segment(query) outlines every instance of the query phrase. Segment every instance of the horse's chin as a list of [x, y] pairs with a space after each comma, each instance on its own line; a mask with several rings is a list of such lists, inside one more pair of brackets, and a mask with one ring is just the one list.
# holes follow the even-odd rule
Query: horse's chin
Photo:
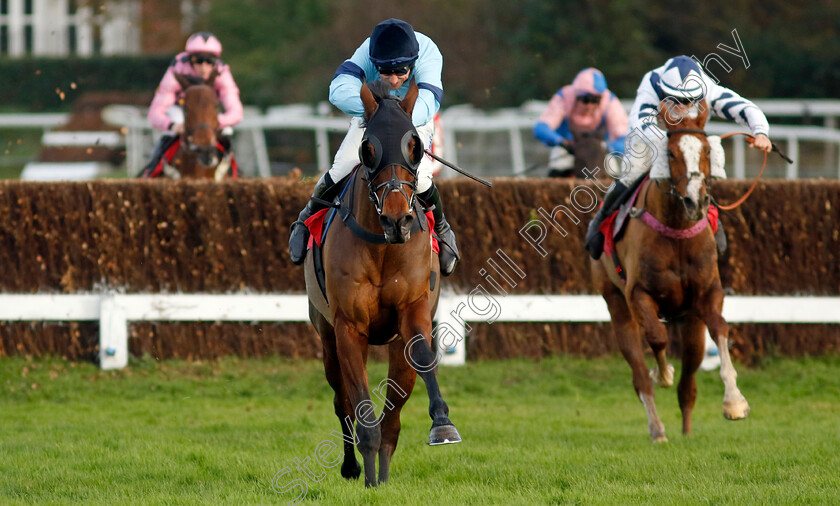
[[701, 207], [696, 210], [688, 211], [686, 211], [687, 220], [692, 221], [699, 221], [703, 219], [704, 217], [704, 213]]
[[201, 157], [199, 160], [201, 164], [208, 167], [212, 167], [218, 165], [219, 161], [218, 156], [214, 155], [213, 155], [209, 157]]

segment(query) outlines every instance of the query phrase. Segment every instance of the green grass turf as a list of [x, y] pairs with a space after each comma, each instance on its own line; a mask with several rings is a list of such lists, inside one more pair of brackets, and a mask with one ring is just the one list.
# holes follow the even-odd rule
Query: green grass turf
[[[403, 426], [388, 485], [366, 490], [361, 482], [341, 479], [338, 468], [327, 469], [324, 480], [316, 483], [295, 469], [294, 459], [311, 458], [318, 444], [339, 428], [320, 362], [310, 361], [228, 359], [197, 363], [134, 360], [125, 371], [103, 372], [88, 364], [9, 358], [0, 360], [0, 504], [286, 504], [297, 493], [278, 494], [271, 489], [272, 477], [285, 466], [294, 470], [279, 485], [297, 478], [308, 484], [304, 504], [467, 504], [660, 503], [664, 504], [773, 503], [840, 503], [840, 357], [768, 360], [759, 370], [740, 367], [739, 386], [753, 408], [748, 420], [728, 422], [721, 415], [723, 387], [717, 372], [699, 372], [693, 435], [682, 437], [675, 389], [657, 389], [658, 408], [671, 442], [655, 445], [649, 441], [644, 411], [631, 386], [629, 368], [619, 356], [594, 360], [559, 357], [536, 362], [521, 360], [475, 363], [439, 371], [443, 392], [464, 441], [461, 445], [426, 446], [430, 422], [422, 380], [402, 413]], [[386, 374], [386, 364], [373, 363], [369, 379], [378, 383]], [[310, 460], [316, 473], [323, 469]]]

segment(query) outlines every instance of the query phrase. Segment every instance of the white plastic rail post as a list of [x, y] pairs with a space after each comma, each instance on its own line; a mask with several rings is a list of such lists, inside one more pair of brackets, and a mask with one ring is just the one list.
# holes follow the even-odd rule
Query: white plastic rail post
[[128, 323], [125, 308], [120, 305], [113, 294], [102, 296], [100, 314], [100, 348], [99, 352], [100, 366], [103, 370], [118, 369], [126, 367], [128, 362]]
[[[439, 327], [444, 324], [449, 325], [451, 332], [442, 333], [438, 336], [437, 343], [438, 348], [436, 353], [440, 356], [439, 365], [464, 365], [466, 360], [466, 334], [465, 323], [452, 315], [453, 311], [457, 315], [457, 297], [451, 296], [441, 296], [439, 301], [435, 319]], [[457, 342], [452, 343], [453, 340]]]

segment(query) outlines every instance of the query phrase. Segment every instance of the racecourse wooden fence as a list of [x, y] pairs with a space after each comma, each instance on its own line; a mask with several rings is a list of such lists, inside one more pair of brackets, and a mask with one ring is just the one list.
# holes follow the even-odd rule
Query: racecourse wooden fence
[[[225, 183], [109, 181], [70, 183], [0, 183], [0, 262], [7, 268], [0, 289], [5, 294], [71, 294], [228, 293], [291, 294], [303, 292], [302, 272], [288, 262], [286, 247], [288, 227], [309, 194], [311, 182], [272, 179]], [[548, 295], [592, 294], [588, 262], [580, 244], [593, 208], [588, 197], [602, 195], [597, 183], [543, 180], [497, 180], [493, 191], [463, 180], [441, 182], [447, 212], [465, 256], [456, 274], [442, 282], [450, 294], [467, 294], [480, 287], [492, 296], [500, 293]], [[733, 295], [840, 295], [840, 181], [772, 181], [761, 184], [745, 205], [723, 218], [731, 248], [720, 260], [723, 283]], [[128, 328], [130, 353], [162, 357], [213, 357], [226, 354], [316, 356], [321, 346], [307, 323], [251, 322], [134, 322]], [[467, 345], [469, 358], [538, 357], [553, 353], [598, 354], [616, 351], [607, 324], [598, 321], [571, 323], [501, 322], [471, 325]], [[99, 355], [99, 321], [25, 321], [9, 318], [0, 324], [0, 354], [55, 354], [72, 358], [94, 358]], [[770, 352], [793, 354], [840, 351], [840, 326], [829, 324], [777, 323], [749, 324], [733, 325], [734, 353], [749, 363]], [[716, 183], [713, 193], [722, 202], [731, 202], [746, 189], [747, 182]]]

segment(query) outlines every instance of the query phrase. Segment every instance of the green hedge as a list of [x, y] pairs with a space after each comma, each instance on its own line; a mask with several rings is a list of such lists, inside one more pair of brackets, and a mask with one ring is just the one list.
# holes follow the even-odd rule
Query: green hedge
[[172, 58], [167, 56], [133, 57], [100, 57], [81, 59], [38, 58], [24, 59], [0, 59], [0, 103], [5, 108], [35, 111], [51, 111], [67, 109], [80, 94], [91, 91], [154, 91]]

